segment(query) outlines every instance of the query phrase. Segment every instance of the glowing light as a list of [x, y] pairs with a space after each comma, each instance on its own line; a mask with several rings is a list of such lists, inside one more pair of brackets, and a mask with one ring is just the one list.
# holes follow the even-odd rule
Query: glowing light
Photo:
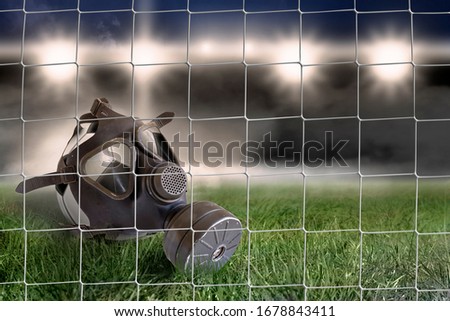
[[300, 65], [298, 64], [279, 64], [281, 65], [277, 65], [277, 71], [283, 81], [295, 83], [300, 83]]
[[212, 46], [210, 42], [206, 41], [201, 44], [201, 52], [204, 54], [210, 54], [212, 51]]
[[381, 64], [372, 67], [373, 75], [378, 79], [391, 85], [396, 82], [398, 82], [408, 76], [408, 72], [410, 71], [410, 66], [407, 64], [399, 64], [411, 61], [411, 45], [406, 37], [400, 37], [386, 36], [382, 37], [380, 36], [372, 41], [361, 44], [361, 51], [360, 60], [362, 63], [375, 64]]
[[72, 64], [59, 64], [55, 65], [46, 66], [42, 67], [42, 69], [47, 80], [52, 81], [60, 83], [63, 81], [71, 81], [76, 79], [76, 66]]
[[411, 59], [411, 47], [409, 43], [401, 39], [385, 38], [379, 38], [372, 43], [368, 44], [362, 46], [362, 56], [366, 58], [363, 60], [367, 59], [368, 63], [392, 63], [409, 62]]
[[61, 38], [57, 38], [55, 39], [50, 39], [41, 43], [33, 45], [31, 49], [38, 57], [38, 63], [43, 64], [56, 63], [75, 62], [75, 53], [76, 45], [73, 41], [69, 41]]
[[134, 45], [133, 56], [133, 62], [137, 64], [143, 64], [152, 62], [153, 56], [154, 58], [154, 53], [158, 52], [157, 48], [152, 43], [144, 41], [136, 41]]
[[213, 39], [205, 38], [191, 41], [189, 48], [189, 61], [193, 63], [200, 63], [223, 62], [238, 62], [243, 60], [243, 44], [242, 39], [231, 39], [229, 38], [222, 41], [219, 39]]
[[253, 42], [247, 40], [245, 43], [245, 53], [246, 59], [253, 54], [254, 54], [255, 50], [255, 46]]
[[405, 78], [408, 74], [410, 70], [410, 66], [407, 64], [388, 64], [382, 65], [372, 66], [373, 72], [378, 79], [391, 84], [399, 81]]
[[301, 57], [302, 63], [307, 64], [311, 64], [320, 62], [320, 61], [323, 56], [323, 52], [325, 49], [313, 40], [311, 39], [305, 39], [302, 43], [301, 53]]
[[279, 45], [275, 47], [278, 47], [276, 61], [287, 62], [299, 62], [299, 46], [298, 41], [292, 40], [287, 40], [285, 41], [278, 41]]
[[285, 37], [287, 38], [275, 38], [271, 41], [256, 40], [252, 41], [248, 40], [246, 42], [245, 53], [246, 61], [249, 63], [261, 63], [266, 62], [270, 63], [289, 62], [299, 62], [299, 44], [298, 39], [294, 39]]
[[[136, 38], [133, 44], [133, 53], [132, 62], [136, 64], [170, 63], [177, 62], [184, 62], [186, 59], [186, 51], [187, 49], [185, 43], [169, 42], [163, 42], [152, 39], [149, 39], [145, 37]], [[123, 50], [127, 50], [124, 47]]]

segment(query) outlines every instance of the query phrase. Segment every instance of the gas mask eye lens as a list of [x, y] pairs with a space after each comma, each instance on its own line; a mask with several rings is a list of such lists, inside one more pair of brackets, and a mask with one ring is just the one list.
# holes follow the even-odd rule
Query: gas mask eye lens
[[129, 183], [129, 176], [127, 175], [120, 175], [115, 174], [111, 175], [101, 175], [96, 181], [96, 182], [110, 191], [114, 194], [117, 195], [122, 195], [126, 194], [128, 185]]
[[134, 153], [133, 148], [121, 141], [117, 140], [113, 140], [104, 144], [104, 145], [90, 153], [86, 154], [81, 160], [81, 173], [89, 176], [85, 177], [86, 181], [93, 185], [101, 191], [114, 199], [126, 197], [132, 192], [132, 181], [131, 172], [133, 171], [134, 157]]
[[92, 152], [83, 157], [81, 161], [82, 163], [81, 170], [82, 174], [89, 175], [98, 175], [112, 173], [123, 173], [132, 171], [133, 161], [132, 148], [123, 142], [116, 141], [112, 141], [106, 143]]

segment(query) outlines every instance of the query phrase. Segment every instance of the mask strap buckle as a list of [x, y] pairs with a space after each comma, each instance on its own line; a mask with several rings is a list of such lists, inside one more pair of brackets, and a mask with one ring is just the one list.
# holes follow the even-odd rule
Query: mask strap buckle
[[25, 184], [23, 181], [16, 187], [16, 192], [21, 193], [27, 193], [36, 189], [48, 186], [55, 185], [64, 184], [68, 184], [76, 182], [78, 178], [77, 174], [75, 172], [75, 167], [69, 166], [64, 168], [57, 172], [49, 173], [49, 175], [30, 178], [25, 181]]
[[96, 98], [94, 101], [90, 111], [93, 116], [97, 118], [116, 117], [124, 117], [124, 115], [118, 113], [112, 110], [108, 100], [105, 98]]
[[73, 166], [67, 166], [61, 169], [61, 180], [63, 184], [70, 184], [76, 182], [78, 178], [77, 174], [73, 174], [76, 173], [76, 168]]

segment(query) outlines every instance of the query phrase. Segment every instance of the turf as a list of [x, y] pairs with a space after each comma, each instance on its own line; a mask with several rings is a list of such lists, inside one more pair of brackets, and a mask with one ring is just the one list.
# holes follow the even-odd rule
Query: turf
[[165, 257], [162, 246], [163, 235], [159, 233], [149, 238], [136, 241], [114, 242], [98, 238], [81, 237], [77, 229], [70, 231], [53, 231], [61, 227], [58, 208], [51, 190], [30, 193], [26, 197], [24, 210], [23, 199], [15, 194], [10, 186], [1, 186], [0, 194], [0, 300], [270, 300], [450, 300], [450, 185], [448, 180], [419, 180], [417, 202], [415, 180], [388, 181], [364, 180], [360, 190], [359, 179], [343, 183], [305, 181], [294, 176], [290, 181], [276, 184], [258, 179], [245, 180], [219, 185], [203, 185], [196, 181], [194, 190], [188, 194], [194, 200], [211, 200], [230, 210], [241, 219], [245, 228], [240, 246], [232, 258], [223, 269], [217, 272], [197, 272], [185, 274], [177, 271]]

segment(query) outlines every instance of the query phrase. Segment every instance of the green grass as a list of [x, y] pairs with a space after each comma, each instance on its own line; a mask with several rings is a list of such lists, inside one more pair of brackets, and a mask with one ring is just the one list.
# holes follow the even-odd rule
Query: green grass
[[[249, 200], [247, 200], [247, 183], [245, 179], [221, 185], [204, 185], [194, 180], [194, 190], [189, 194], [195, 200], [211, 200], [232, 211], [249, 230], [244, 231], [240, 246], [232, 258], [222, 270], [213, 273], [195, 271], [188, 274], [179, 273], [165, 257], [162, 246], [163, 237], [162, 233], [137, 241], [113, 242], [98, 238], [81, 238], [77, 231], [50, 231], [61, 226], [58, 219], [59, 210], [50, 189], [26, 195], [26, 207], [24, 212], [21, 198], [8, 186], [0, 187], [0, 296], [1, 300], [194, 300], [450, 300], [450, 234], [444, 234], [450, 232], [450, 192], [448, 180], [420, 180], [416, 222], [416, 191], [415, 180], [406, 180], [385, 182], [375, 179], [363, 180], [361, 199], [358, 179], [340, 184], [325, 182], [306, 181], [306, 193], [303, 180], [294, 177], [290, 182], [275, 184], [253, 177], [249, 182]], [[51, 230], [44, 232], [35, 231], [41, 229]]]

